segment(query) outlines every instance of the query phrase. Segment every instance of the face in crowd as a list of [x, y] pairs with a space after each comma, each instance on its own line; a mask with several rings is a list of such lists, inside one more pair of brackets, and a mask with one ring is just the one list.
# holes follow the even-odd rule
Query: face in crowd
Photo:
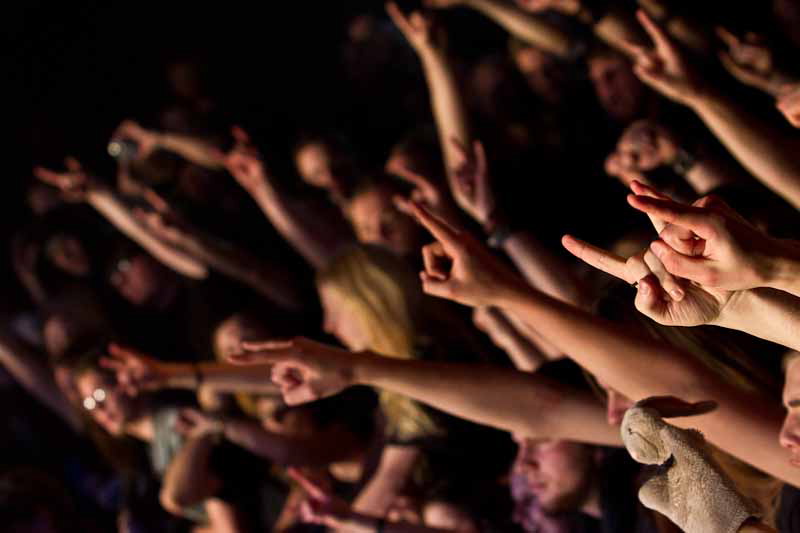
[[594, 449], [588, 445], [562, 440], [540, 439], [517, 439], [519, 446], [514, 472], [524, 477], [528, 489], [536, 498], [543, 511], [552, 514], [563, 512], [580, 510], [589, 498], [594, 478]]
[[93, 420], [111, 435], [120, 436], [124, 434], [127, 425], [136, 419], [139, 410], [135, 399], [126, 394], [118, 385], [113, 377], [97, 370], [91, 369], [80, 374], [77, 378], [75, 383], [84, 409], [86, 409]]
[[360, 242], [367, 244], [374, 244], [390, 250], [398, 255], [405, 255], [416, 252], [419, 248], [421, 235], [419, 227], [412, 218], [398, 210], [394, 204], [393, 197], [397, 192], [394, 187], [384, 183], [380, 183], [359, 192], [350, 200], [347, 211], [357, 237]]
[[800, 356], [796, 356], [787, 364], [785, 383], [783, 393], [783, 402], [787, 410], [787, 414], [780, 435], [780, 444], [791, 452], [791, 457], [790, 461], [793, 467], [800, 467]]
[[599, 102], [608, 115], [615, 120], [622, 123], [627, 123], [635, 119], [641, 111], [645, 94], [645, 88], [635, 75], [631, 65], [622, 55], [611, 54], [598, 56], [591, 59], [589, 63], [589, 75]]

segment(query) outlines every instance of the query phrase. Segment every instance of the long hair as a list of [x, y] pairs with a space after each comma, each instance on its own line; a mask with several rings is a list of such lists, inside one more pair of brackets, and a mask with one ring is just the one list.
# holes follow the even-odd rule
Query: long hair
[[[317, 277], [317, 284], [337, 294], [346, 307], [346, 312], [368, 332], [368, 349], [383, 356], [404, 359], [415, 359], [416, 329], [414, 323], [414, 316], [420, 304], [421, 294], [418, 280], [404, 262], [389, 252], [376, 247], [358, 246], [347, 249], [334, 259]], [[379, 394], [381, 406], [392, 431], [401, 438], [436, 431], [433, 420], [416, 402], [404, 396], [382, 390]]]

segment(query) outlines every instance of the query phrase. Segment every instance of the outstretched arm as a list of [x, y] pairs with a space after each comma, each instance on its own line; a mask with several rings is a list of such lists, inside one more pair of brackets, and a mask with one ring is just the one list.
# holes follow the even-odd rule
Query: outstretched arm
[[206, 266], [183, 252], [159, 240], [145, 229], [134, 217], [131, 209], [123, 203], [111, 189], [90, 179], [76, 160], [68, 159], [68, 171], [61, 173], [39, 167], [34, 168], [34, 175], [41, 180], [60, 189], [65, 196], [85, 201], [93, 207], [121, 232], [141, 246], [155, 258], [168, 267], [185, 276], [196, 279], [204, 279], [208, 273]]
[[689, 60], [672, 39], [641, 10], [638, 17], [656, 46], [651, 50], [636, 46], [630, 47], [636, 60], [635, 73], [646, 83], [667, 97], [692, 108], [709, 128], [745, 168], [767, 186], [796, 207], [800, 207], [800, 162], [795, 156], [800, 144], [798, 140], [787, 136], [753, 113], [722, 91], [710, 86], [702, 79], [702, 75], [690, 64]]
[[278, 187], [244, 131], [239, 128], [234, 128], [234, 134], [237, 138], [237, 146], [226, 157], [226, 166], [237, 181], [252, 197], [279, 233], [313, 266], [317, 269], [323, 268], [342, 247], [354, 241], [354, 237], [341, 212], [332, 206], [318, 205], [313, 206], [299, 202]]
[[514, 36], [538, 48], [561, 58], [569, 58], [571, 50], [574, 44], [570, 42], [569, 35], [565, 32], [535, 15], [527, 12], [512, 3], [495, 0], [426, 0], [425, 5], [429, 7], [444, 8], [459, 6], [467, 7], [479, 12], [496, 23]]
[[[778, 405], [757, 394], [744, 392], [731, 386], [697, 359], [678, 349], [554, 299], [534, 290], [510, 272], [478, 242], [463, 232], [448, 226], [418, 206], [417, 216], [436, 238], [434, 254], [441, 260], [434, 262], [426, 261], [426, 271], [422, 273], [423, 289], [430, 294], [455, 300], [467, 305], [493, 305], [512, 312], [541, 331], [566, 354], [611, 387], [631, 398], [637, 399], [655, 395], [674, 396], [690, 401], [715, 400], [720, 406], [718, 411], [697, 419], [697, 425], [716, 445], [737, 457], [789, 483], [800, 484], [800, 473], [786, 468], [786, 457], [776, 438], [781, 425], [782, 413]], [[638, 281], [637, 308], [666, 313], [674, 309], [663, 299], [667, 293], [660, 289], [660, 280], [650, 274], [646, 263], [642, 261], [643, 275], [633, 280]]]
[[[437, 41], [431, 20], [418, 11], [406, 17], [393, 1], [386, 4], [387, 12], [416, 52], [421, 62], [430, 94], [431, 105], [437, 129], [440, 146], [442, 150], [447, 178], [451, 191], [456, 192], [454, 185], [456, 178], [453, 172], [456, 166], [459, 155], [452, 143], [452, 139], [465, 144], [470, 142], [465, 106], [452, 68], [448, 59], [441, 38]], [[460, 206], [464, 203], [457, 194], [454, 199]]]
[[167, 132], [158, 132], [146, 129], [134, 121], [125, 119], [118, 127], [112, 136], [112, 141], [126, 139], [137, 143], [137, 152], [135, 156], [141, 158], [146, 157], [155, 150], [159, 149], [172, 152], [197, 165], [213, 169], [222, 169], [224, 165], [224, 153], [217, 147], [200, 138], [191, 136]]
[[[301, 403], [332, 394], [354, 384], [370, 385], [398, 393], [470, 421], [535, 438], [558, 438], [592, 443], [614, 445], [619, 443], [619, 432], [606, 424], [603, 408], [591, 394], [577, 391], [538, 375], [494, 366], [402, 360], [379, 356], [369, 353], [355, 354], [304, 339], [283, 342], [245, 343], [246, 352], [230, 360], [250, 364], [267, 361], [283, 361], [275, 365], [272, 378], [281, 387], [285, 400], [291, 404]], [[299, 370], [299, 382], [291, 377]]]
[[154, 212], [134, 211], [137, 218], [154, 234], [163, 240], [186, 252], [219, 272], [252, 288], [267, 299], [287, 309], [298, 310], [302, 308], [302, 299], [296, 278], [288, 271], [273, 263], [260, 260], [241, 249], [236, 248], [228, 243], [213, 239], [184, 224], [176, 225], [169, 225], [161, 214]]
[[21, 342], [8, 332], [2, 331], [0, 335], [0, 363], [25, 390], [60, 417], [75, 431], [79, 431], [82, 426], [80, 418], [64, 396], [55, 381], [52, 370], [40, 354], [34, 353]]

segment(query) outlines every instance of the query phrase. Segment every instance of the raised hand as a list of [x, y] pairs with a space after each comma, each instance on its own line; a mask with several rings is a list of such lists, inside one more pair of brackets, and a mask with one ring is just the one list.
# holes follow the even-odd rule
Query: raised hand
[[135, 350], [113, 343], [108, 346], [109, 357], [103, 357], [100, 361], [101, 366], [113, 371], [116, 375], [118, 384], [126, 393], [134, 396], [144, 391], [163, 388], [172, 374], [170, 364], [162, 362]]
[[158, 133], [144, 128], [134, 120], [126, 119], [116, 129], [112, 135], [111, 140], [117, 140], [128, 139], [135, 142], [138, 147], [136, 158], [143, 159], [147, 157], [157, 148], [159, 139]]
[[244, 189], [251, 193], [255, 192], [266, 183], [267, 175], [265, 166], [259, 153], [252, 143], [248, 134], [240, 126], [233, 126], [231, 132], [235, 141], [235, 145], [225, 157], [225, 167], [229, 172]]
[[148, 211], [141, 208], [134, 208], [133, 215], [147, 228], [155, 235], [164, 240], [174, 244], [180, 243], [185, 239], [186, 233], [174, 219], [168, 221], [167, 217], [160, 212], [154, 211]]
[[288, 475], [305, 491], [307, 498], [301, 505], [300, 512], [300, 517], [303, 522], [322, 525], [332, 528], [336, 528], [342, 525], [342, 521], [349, 517], [351, 509], [348, 503], [325, 489], [318, 483], [314, 482], [296, 468], [290, 467], [287, 471]]
[[690, 64], [685, 54], [663, 29], [658, 26], [645, 11], [640, 9], [637, 13], [637, 18], [652, 40], [655, 48], [647, 49], [640, 45], [629, 43], [625, 45], [631, 55], [635, 59], [634, 71], [641, 80], [668, 98], [689, 106], [704, 90], [699, 73]]
[[777, 94], [782, 84], [780, 78], [775, 71], [775, 67], [771, 50], [754, 34], [747, 34], [744, 39], [740, 39], [724, 28], [718, 27], [716, 33], [729, 49], [719, 53], [720, 60], [727, 71], [734, 77], [742, 83], [759, 89], [773, 95]]
[[650, 249], [661, 261], [669, 272], [703, 286], [731, 290], [741, 290], [765, 286], [770, 268], [769, 258], [773, 256], [773, 249], [777, 246], [776, 242], [748, 223], [722, 201], [710, 196], [690, 207], [669, 200], [635, 195], [628, 198], [630, 205], [639, 210], [681, 229], [680, 234], [673, 231], [662, 231], [659, 239], [652, 243]]
[[471, 147], [467, 147], [456, 138], [452, 138], [451, 142], [459, 156], [452, 174], [455, 176], [453, 194], [459, 206], [484, 227], [489, 223], [496, 207], [494, 196], [491, 188], [485, 152], [481, 141], [474, 141]]
[[635, 122], [626, 128], [619, 140], [617, 150], [621, 158], [621, 162], [625, 168], [642, 172], [651, 170], [663, 165], [671, 164], [678, 154], [679, 144], [675, 136], [666, 128], [649, 119], [643, 119]]
[[430, 18], [419, 11], [414, 11], [407, 16], [401, 11], [395, 2], [386, 2], [386, 10], [395, 25], [401, 32], [412, 47], [419, 53], [432, 48], [438, 48], [443, 44], [440, 39], [435, 39], [433, 28], [433, 24]]
[[236, 364], [256, 364], [273, 363], [272, 372], [272, 381], [279, 386], [285, 402], [289, 405], [296, 405], [331, 396], [354, 384], [354, 368], [360, 357], [366, 356], [316, 342], [306, 338], [299, 337], [285, 341], [244, 342], [242, 346], [243, 352], [228, 357], [230, 362]]
[[176, 430], [187, 438], [195, 438], [207, 435], [217, 435], [224, 432], [224, 422], [219, 418], [203, 412], [197, 409], [189, 408], [184, 408], [180, 412], [176, 422]]
[[518, 274], [491, 253], [486, 246], [464, 231], [456, 229], [418, 204], [412, 204], [414, 216], [435, 238], [436, 242], [423, 247], [424, 270], [420, 273], [424, 292], [471, 306], [482, 306], [491, 305], [499, 298], [511, 295], [518, 290], [527, 286]]
[[86, 196], [92, 185], [92, 181], [78, 160], [72, 157], [67, 157], [65, 160], [66, 172], [60, 172], [37, 166], [33, 170], [34, 176], [43, 182], [57, 188], [65, 199], [72, 201], [81, 201], [85, 200]]
[[590, 265], [638, 287], [635, 302], [636, 309], [658, 323], [673, 326], [693, 326], [717, 322], [734, 294], [729, 291], [702, 287], [679, 278], [668, 271], [656, 255], [649, 249], [628, 259], [623, 258], [567, 235], [561, 240], [564, 247], [574, 255]]
[[454, 217], [452, 203], [448, 193], [444, 187], [438, 185], [428, 178], [417, 173], [401, 163], [394, 163], [386, 167], [386, 171], [412, 184], [414, 188], [408, 198], [397, 194], [393, 199], [398, 210], [412, 217], [414, 215], [410, 203], [415, 202], [425, 206], [432, 211], [450, 220]]

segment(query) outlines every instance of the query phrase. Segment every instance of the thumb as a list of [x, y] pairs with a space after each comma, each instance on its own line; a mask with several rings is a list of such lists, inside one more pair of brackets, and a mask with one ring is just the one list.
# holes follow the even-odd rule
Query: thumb
[[422, 282], [423, 291], [427, 294], [447, 299], [454, 300], [455, 288], [455, 284], [452, 279], [442, 280], [436, 278], [423, 271], [420, 275]]

